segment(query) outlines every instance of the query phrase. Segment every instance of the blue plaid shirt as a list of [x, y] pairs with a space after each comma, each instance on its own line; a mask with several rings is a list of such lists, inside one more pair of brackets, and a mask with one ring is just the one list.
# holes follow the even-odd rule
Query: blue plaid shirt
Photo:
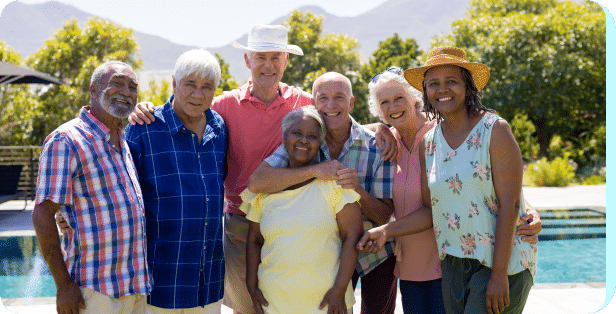
[[215, 111], [206, 110], [207, 124], [201, 144], [195, 133], [189, 130], [182, 124], [172, 108], [173, 94], [165, 105], [156, 108], [154, 112], [156, 119], [151, 125], [129, 125], [126, 129], [127, 140], [136, 165], [145, 205], [148, 262], [154, 281], [154, 287], [148, 298], [148, 304], [163, 308], [189, 308], [206, 305], [222, 299], [224, 283], [224, 262], [222, 236], [223, 193], [225, 152], [227, 148], [227, 130], [223, 120]]
[[[369, 194], [377, 198], [383, 199], [392, 198], [394, 167], [390, 162], [382, 159], [380, 155], [383, 150], [376, 148], [376, 141], [373, 133], [367, 130], [360, 125], [350, 116], [352, 122], [349, 139], [345, 143], [339, 156], [338, 161], [347, 167], [356, 169], [357, 171], [360, 183]], [[389, 257], [393, 255], [394, 249], [394, 244], [393, 239], [386, 243], [382, 250], [376, 254], [370, 254], [360, 253], [356, 267], [356, 271], [362, 277]], [[283, 145], [280, 145], [274, 153], [265, 160], [271, 167], [288, 167], [288, 155]], [[320, 148], [320, 153], [317, 157], [318, 161], [331, 160], [328, 145], [324, 141]], [[363, 220], [364, 229], [367, 230], [379, 225], [370, 220], [364, 215]]]

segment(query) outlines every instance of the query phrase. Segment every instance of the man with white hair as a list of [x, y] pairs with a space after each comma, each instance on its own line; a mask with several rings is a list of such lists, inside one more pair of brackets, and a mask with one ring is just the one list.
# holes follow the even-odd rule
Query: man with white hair
[[220, 313], [224, 286], [224, 267], [222, 214], [223, 204], [224, 159], [227, 146], [227, 129], [221, 116], [209, 108], [222, 75], [218, 61], [211, 53], [204, 50], [191, 50], [181, 55], [176, 62], [172, 83], [174, 93], [164, 105], [156, 108], [152, 114], [157, 118], [153, 123], [144, 125], [130, 125], [126, 128], [127, 140], [134, 160], [143, 194], [145, 208], [148, 260], [154, 283], [153, 289], [148, 297], [145, 313]]
[[[132, 158], [124, 136], [122, 121], [133, 111], [137, 98], [137, 78], [132, 68], [126, 63], [114, 61], [105, 63], [96, 68], [91, 79], [90, 90], [90, 105], [82, 107], [79, 117], [65, 123], [52, 132], [46, 139], [41, 152], [35, 204], [32, 219], [41, 251], [57, 286], [57, 313], [144, 313], [146, 301], [145, 295], [151, 291], [151, 280], [146, 259], [145, 222], [142, 196]], [[63, 215], [70, 226], [69, 233], [63, 238], [62, 251], [54, 217], [58, 211]]]

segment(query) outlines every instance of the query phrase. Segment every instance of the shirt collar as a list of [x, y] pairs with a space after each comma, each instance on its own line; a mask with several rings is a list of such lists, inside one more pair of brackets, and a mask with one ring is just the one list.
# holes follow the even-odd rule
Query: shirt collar
[[[353, 119], [353, 117], [349, 115], [351, 122], [351, 126], [349, 138], [346, 141], [340, 154], [340, 157], [344, 156], [349, 149], [353, 145], [357, 145], [361, 146], [364, 143], [368, 141], [367, 135], [369, 131], [365, 129]], [[320, 147], [320, 160], [331, 160], [331, 157], [329, 153], [329, 148], [324, 140]]]
[[[252, 81], [248, 81], [247, 83], [240, 87], [240, 103], [246, 101], [257, 102], [255, 101], [261, 102], [263, 102], [262, 101], [252, 95], [252, 91], [253, 83]], [[277, 99], [283, 97], [288, 88], [288, 85], [284, 83], [280, 82], [279, 81], [278, 88], [278, 95]], [[276, 100], [272, 103], [272, 104], [276, 102]]]
[[172, 103], [174, 98], [174, 93], [169, 98], [165, 104], [162, 109], [162, 115], [164, 118], [166, 123], [170, 130], [172, 136], [175, 136], [184, 126], [179, 119], [173, 109]]
[[[109, 135], [110, 129], [94, 116], [90, 111], [91, 107], [89, 106], [83, 106], [80, 111], [79, 118], [91, 129], [93, 133], [106, 140]], [[118, 125], [118, 129], [123, 136], [123, 123], [121, 119]]]
[[[172, 94], [165, 104], [162, 110], [162, 114], [170, 130], [172, 136], [174, 136], [181, 130], [185, 127], [175, 112], [172, 105], [174, 95]], [[212, 128], [216, 134], [220, 133], [222, 127], [220, 121], [216, 120], [210, 108], [205, 111], [207, 123]]]
[[362, 143], [367, 141], [367, 133], [368, 135], [367, 130], [354, 120], [352, 116], [349, 115], [351, 122], [351, 128], [349, 141], [359, 141]]

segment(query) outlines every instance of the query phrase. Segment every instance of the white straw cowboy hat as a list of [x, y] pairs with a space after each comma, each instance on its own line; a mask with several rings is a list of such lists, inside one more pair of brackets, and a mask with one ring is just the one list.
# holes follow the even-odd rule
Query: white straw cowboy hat
[[232, 45], [233, 47], [256, 52], [267, 52], [278, 51], [296, 54], [297, 55], [303, 55], [303, 52], [301, 48], [295, 45], [288, 45], [288, 38], [287, 29], [281, 25], [267, 25], [255, 24], [249, 32], [247, 46], [243, 46], [233, 40]]
[[423, 81], [426, 72], [433, 67], [441, 65], [455, 65], [469, 70], [477, 88], [480, 92], [485, 86], [489, 80], [490, 74], [489, 68], [485, 65], [480, 63], [472, 63], [468, 61], [463, 50], [452, 47], [439, 47], [431, 50], [428, 54], [424, 66], [415, 68], [407, 69], [404, 73], [405, 78], [409, 84], [418, 90], [423, 92]]

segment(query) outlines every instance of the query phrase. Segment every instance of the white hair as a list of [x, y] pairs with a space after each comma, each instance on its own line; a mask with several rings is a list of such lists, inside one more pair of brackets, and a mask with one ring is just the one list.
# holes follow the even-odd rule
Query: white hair
[[102, 82], [101, 80], [108, 71], [110, 67], [115, 66], [123, 66], [129, 68], [133, 73], [134, 71], [131, 66], [124, 62], [120, 61], [109, 61], [100, 65], [96, 68], [92, 74], [91, 78], [90, 85], [94, 84], [99, 92], [103, 89]]
[[174, 72], [174, 77], [177, 82], [181, 81], [181, 79], [189, 75], [196, 73], [199, 78], [206, 78], [214, 80], [216, 88], [221, 80], [221, 69], [218, 60], [209, 52], [203, 49], [193, 49], [182, 54], [176, 61]]
[[368, 104], [370, 112], [373, 116], [378, 117], [382, 122], [386, 123], [381, 110], [380, 105], [376, 97], [376, 91], [380, 88], [388, 84], [398, 84], [404, 88], [405, 92], [410, 99], [415, 101], [415, 109], [417, 112], [421, 111], [423, 104], [422, 98], [423, 96], [421, 92], [414, 88], [407, 82], [403, 76], [398, 74], [387, 71], [384, 71], [378, 78], [377, 82], [370, 82], [368, 86], [369, 90]]
[[321, 116], [316, 107], [312, 105], [308, 105], [292, 111], [286, 114], [281, 123], [282, 136], [284, 142], [284, 138], [291, 127], [294, 124], [299, 120], [304, 117], [310, 117], [316, 120], [319, 125], [319, 139], [322, 144], [325, 140], [326, 132], [326, 127], [324, 122]]

